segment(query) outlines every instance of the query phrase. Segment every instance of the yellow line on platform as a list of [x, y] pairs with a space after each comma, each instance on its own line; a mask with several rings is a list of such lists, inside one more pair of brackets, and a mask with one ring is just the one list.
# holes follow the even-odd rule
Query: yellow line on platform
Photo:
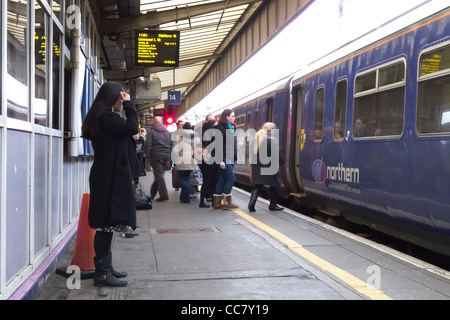
[[234, 212], [249, 222], [256, 226], [283, 243], [290, 249], [313, 264], [326, 271], [347, 284], [357, 291], [365, 295], [373, 300], [392, 300], [392, 298], [384, 294], [384, 292], [371, 286], [365, 282], [357, 278], [346, 271], [339, 268], [330, 263], [307, 250], [300, 244], [283, 234], [249, 215], [238, 209], [233, 209]]

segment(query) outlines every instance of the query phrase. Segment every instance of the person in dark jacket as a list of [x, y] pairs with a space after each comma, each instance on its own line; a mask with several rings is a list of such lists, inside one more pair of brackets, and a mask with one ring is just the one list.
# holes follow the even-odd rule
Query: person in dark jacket
[[[202, 172], [203, 178], [203, 183], [201, 189], [199, 207], [209, 208], [207, 207], [211, 207], [205, 203], [205, 199], [212, 199], [217, 181], [217, 168], [215, 164], [208, 162], [212, 155], [206, 151], [206, 147], [214, 140], [212, 136], [210, 140], [202, 139], [202, 145], [203, 150], [202, 155], [202, 160], [199, 166]], [[213, 119], [211, 119], [202, 125], [202, 138], [204, 137], [207, 131], [214, 128], [216, 121]]]
[[[222, 158], [217, 161], [221, 161], [217, 164], [218, 174], [218, 179], [216, 185], [215, 192], [213, 195], [213, 209], [234, 209], [239, 207], [232, 202], [232, 198], [231, 191], [236, 179], [233, 171], [234, 169], [234, 164], [237, 158], [237, 146], [234, 137], [234, 127], [235, 115], [233, 110], [229, 109], [225, 109], [222, 114], [218, 123], [215, 127], [220, 133], [219, 135], [222, 139]], [[220, 137], [216, 136], [217, 140]], [[217, 155], [217, 149], [216, 151], [216, 157]]]
[[139, 134], [134, 136], [134, 137], [136, 141], [136, 163], [134, 175], [134, 181], [136, 187], [139, 183], [139, 177], [144, 176], [146, 176], [145, 161], [145, 157], [144, 153], [142, 149], [145, 143], [145, 128], [144, 131], [142, 129]]
[[285, 164], [284, 160], [279, 149], [279, 141], [272, 134], [276, 127], [275, 123], [267, 122], [262, 127], [256, 135], [256, 139], [253, 146], [252, 162], [252, 182], [254, 186], [251, 192], [248, 208], [250, 212], [255, 212], [255, 205], [260, 191], [264, 185], [269, 185], [269, 197], [270, 201], [269, 210], [283, 210], [284, 208], [277, 206], [277, 187], [280, 187], [279, 167]]
[[[128, 275], [124, 272], [115, 271], [112, 266], [111, 246], [113, 231], [122, 232], [132, 232], [136, 227], [135, 193], [133, 187], [133, 174], [135, 170], [136, 158], [136, 143], [133, 137], [139, 131], [138, 116], [135, 107], [128, 94], [124, 92], [120, 84], [113, 82], [107, 82], [100, 89], [82, 124], [82, 137], [90, 140], [94, 151], [94, 161], [90, 171], [89, 182], [90, 188], [89, 223], [90, 227], [96, 230], [94, 241], [94, 250], [96, 255], [94, 259], [95, 269], [94, 286], [126, 286], [128, 282], [117, 279]], [[121, 116], [121, 111], [125, 109], [126, 121]]]
[[161, 117], [157, 116], [153, 118], [153, 127], [148, 132], [144, 147], [144, 152], [151, 165], [154, 175], [154, 181], [151, 187], [150, 194], [152, 200], [155, 196], [158, 191], [160, 196], [156, 201], [165, 201], [169, 199], [168, 192], [164, 178], [164, 174], [167, 164], [171, 159], [171, 134], [163, 124]]

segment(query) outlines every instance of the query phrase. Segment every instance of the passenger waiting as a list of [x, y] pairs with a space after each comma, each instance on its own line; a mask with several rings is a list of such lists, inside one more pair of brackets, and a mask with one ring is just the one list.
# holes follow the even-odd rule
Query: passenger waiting
[[358, 117], [355, 122], [354, 129], [355, 127], [354, 133], [354, 137], [358, 138], [367, 136], [367, 131], [366, 133], [368, 122], [368, 121], [366, 118], [362, 117]]
[[[180, 197], [180, 203], [190, 203], [190, 196], [194, 189], [190, 182], [190, 175], [196, 168], [193, 157], [194, 136], [194, 132], [190, 123], [189, 122], [185, 122], [182, 130], [178, 129], [174, 132], [175, 136], [173, 149], [175, 154], [173, 156], [173, 160], [176, 164], [177, 171], [178, 175], [178, 184], [181, 188]], [[187, 155], [183, 152], [191, 152]]]

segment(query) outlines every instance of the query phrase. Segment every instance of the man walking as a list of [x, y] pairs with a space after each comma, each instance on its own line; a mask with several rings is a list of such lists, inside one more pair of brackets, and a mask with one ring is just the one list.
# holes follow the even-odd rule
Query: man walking
[[167, 162], [171, 160], [171, 134], [163, 124], [161, 117], [157, 116], [153, 120], [153, 126], [148, 132], [144, 147], [144, 152], [147, 158], [150, 159], [150, 164], [154, 174], [154, 181], [151, 187], [150, 194], [152, 200], [158, 191], [160, 197], [155, 201], [164, 201], [169, 199], [166, 184], [164, 178], [164, 174]]

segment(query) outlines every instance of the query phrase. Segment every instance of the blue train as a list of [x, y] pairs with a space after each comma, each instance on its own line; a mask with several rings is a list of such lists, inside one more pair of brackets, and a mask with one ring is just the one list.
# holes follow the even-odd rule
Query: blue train
[[[251, 128], [258, 129], [266, 121], [274, 122], [280, 130], [281, 151], [287, 161], [282, 170], [283, 183], [278, 195], [313, 206], [322, 212], [341, 216], [350, 221], [365, 225], [382, 232], [450, 256], [450, 7], [375, 39], [376, 33], [358, 39], [311, 64], [307, 68], [278, 81], [229, 107], [235, 110], [237, 127], [245, 130]], [[250, 185], [249, 176], [248, 149], [245, 164], [236, 165], [235, 172], [238, 183]]]

